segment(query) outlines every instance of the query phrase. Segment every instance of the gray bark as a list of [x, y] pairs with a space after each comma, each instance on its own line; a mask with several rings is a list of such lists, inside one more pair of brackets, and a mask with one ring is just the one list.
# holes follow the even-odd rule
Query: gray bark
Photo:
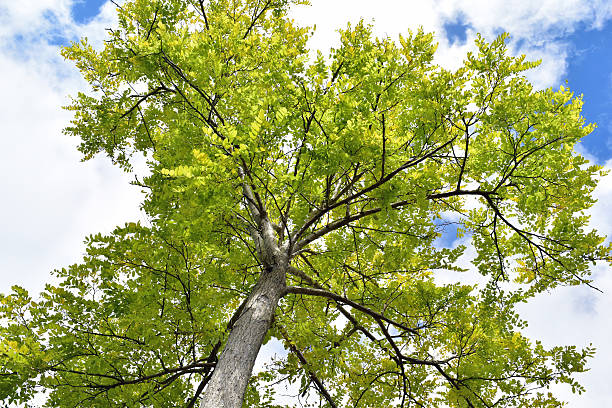
[[279, 300], [285, 292], [285, 269], [277, 267], [263, 272], [258, 282], [246, 302], [242, 313], [231, 331], [226, 344], [217, 363], [212, 376], [203, 395], [200, 408], [241, 408], [248, 381], [251, 376], [254, 363], [266, 334], [270, 327]]
[[[241, 408], [249, 379], [252, 373], [253, 366], [266, 334], [270, 328], [279, 300], [286, 292], [286, 273], [288, 268], [287, 247], [279, 248], [274, 232], [272, 223], [256, 207], [251, 210], [259, 225], [259, 230], [251, 231], [255, 242], [259, 259], [263, 266], [263, 270], [257, 283], [245, 302], [243, 310], [230, 332], [228, 339], [216, 365], [212, 376], [203, 395], [200, 408]], [[253, 196], [249, 188], [245, 188], [245, 195]]]
[[[273, 225], [266, 213], [264, 206], [249, 184], [245, 181], [242, 185], [246, 205], [259, 228], [250, 230], [263, 271], [245, 303], [244, 307], [232, 329], [203, 395], [200, 408], [241, 408], [248, 383], [251, 376], [254, 364], [266, 334], [270, 328], [280, 298], [286, 294], [286, 273], [288, 269], [288, 244], [279, 246]], [[246, 179], [244, 170], [239, 166], [238, 171], [243, 180]]]

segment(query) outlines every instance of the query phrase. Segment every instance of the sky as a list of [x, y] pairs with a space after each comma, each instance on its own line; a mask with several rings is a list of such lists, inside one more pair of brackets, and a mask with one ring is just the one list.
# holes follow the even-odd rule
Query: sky
[[[0, 293], [8, 293], [12, 284], [19, 284], [36, 294], [51, 280], [50, 271], [78, 261], [84, 252], [83, 237], [96, 232], [108, 233], [117, 225], [143, 217], [138, 207], [143, 195], [130, 183], [131, 178], [102, 158], [80, 163], [77, 142], [62, 134], [61, 130], [70, 121], [70, 113], [60, 108], [70, 102], [69, 96], [87, 88], [74, 67], [59, 55], [60, 46], [86, 35], [94, 45], [102, 45], [106, 28], [115, 26], [115, 5], [103, 0], [0, 0], [0, 187], [3, 194], [0, 203]], [[427, 31], [434, 31], [439, 45], [436, 61], [445, 67], [456, 68], [474, 45], [473, 40], [478, 32], [490, 41], [505, 30], [511, 34], [509, 46], [513, 54], [526, 54], [530, 60], [543, 60], [539, 67], [527, 75], [538, 88], [568, 86], [584, 99], [583, 115], [587, 122], [595, 122], [599, 125], [578, 147], [579, 152], [598, 164], [612, 170], [612, 2], [605, 0], [376, 0], [312, 0], [312, 6], [292, 9], [292, 16], [302, 25], [317, 25], [310, 45], [324, 51], [338, 42], [337, 29], [363, 18], [373, 24], [376, 35], [397, 38], [397, 34], [422, 26]], [[574, 408], [601, 407], [609, 406], [612, 396], [609, 377], [612, 364], [612, 277], [610, 268], [600, 265], [593, 268], [594, 283], [604, 294], [580, 287], [564, 288], [541, 295], [520, 309], [528, 324], [526, 336], [542, 340], [545, 345], [574, 344], [580, 347], [592, 344], [599, 349], [587, 372], [577, 377], [588, 391], [579, 397], [563, 387], [555, 390]], [[594, 194], [599, 201], [591, 210], [591, 222], [603, 235], [612, 236], [612, 178], [612, 173], [602, 179]], [[275, 349], [263, 349], [260, 362], [269, 357]]]

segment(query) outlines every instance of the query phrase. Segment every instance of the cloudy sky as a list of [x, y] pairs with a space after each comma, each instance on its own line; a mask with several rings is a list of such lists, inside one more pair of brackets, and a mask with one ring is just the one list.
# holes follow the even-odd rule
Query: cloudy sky
[[[86, 89], [76, 70], [59, 55], [60, 47], [85, 35], [95, 44], [101, 44], [106, 28], [114, 25], [114, 6], [105, 0], [0, 0], [0, 188], [3, 193], [0, 202], [0, 293], [7, 293], [15, 282], [36, 293], [49, 281], [49, 271], [78, 261], [83, 251], [82, 239], [88, 234], [111, 231], [115, 225], [141, 217], [138, 206], [141, 199], [138, 189], [129, 185], [130, 178], [101, 158], [81, 164], [75, 141], [62, 135], [60, 130], [69, 122], [70, 114], [61, 109], [77, 91]], [[439, 64], [455, 68], [472, 47], [477, 32], [489, 39], [504, 31], [511, 33], [510, 47], [515, 54], [523, 53], [533, 60], [542, 58], [542, 65], [528, 75], [538, 87], [557, 87], [567, 82], [576, 94], [584, 94], [584, 115], [588, 122], [598, 122], [598, 128], [582, 142], [579, 151], [595, 162], [612, 170], [612, 1], [602, 0], [312, 0], [312, 7], [297, 7], [292, 14], [299, 23], [318, 27], [311, 46], [324, 50], [337, 43], [336, 29], [362, 17], [374, 23], [376, 34], [394, 36], [419, 26], [437, 33]], [[612, 398], [610, 379], [612, 357], [612, 276], [609, 268], [599, 266], [593, 269], [595, 284], [606, 293], [601, 294], [585, 288], [566, 288], [542, 295], [521, 311], [529, 323], [527, 335], [548, 345], [557, 344], [596, 345], [598, 352], [589, 372], [578, 377], [588, 390], [580, 397], [563, 389], [559, 391], [575, 408], [608, 407]], [[602, 180], [596, 192], [599, 201], [592, 211], [592, 223], [604, 234], [612, 236], [612, 174]]]

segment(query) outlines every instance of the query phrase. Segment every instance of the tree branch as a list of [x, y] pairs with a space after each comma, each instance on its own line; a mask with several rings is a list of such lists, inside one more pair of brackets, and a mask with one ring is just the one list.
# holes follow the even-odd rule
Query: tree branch
[[205, 26], [207, 30], [211, 30], [210, 29], [203, 2], [203, 0], [199, 0], [199, 3], [203, 18], [204, 18]]
[[384, 177], [340, 201], [336, 201], [341, 197], [338, 197], [325, 207], [320, 209], [309, 217], [307, 219], [304, 224], [291, 235], [291, 241], [296, 243], [298, 238], [303, 234], [319, 219], [325, 214], [334, 209], [343, 205], [348, 204], [368, 193], [377, 189], [401, 172], [411, 167], [418, 165], [438, 152], [453, 142], [456, 138], [454, 137], [420, 157], [415, 158], [405, 163], [389, 173]]
[[325, 399], [329, 403], [332, 408], [337, 408], [337, 406], [329, 393], [324, 386], [322, 382], [310, 368], [308, 363], [301, 351], [292, 343], [287, 332], [281, 325], [277, 324], [279, 331], [289, 346], [290, 349], [297, 357], [310, 378], [315, 384], [318, 391]]
[[287, 286], [285, 294], [298, 294], [316, 296], [328, 298], [340, 303], [350, 306], [376, 319], [379, 319], [399, 328], [414, 335], [418, 335], [418, 330], [397, 322], [371, 309], [349, 299], [324, 289], [307, 288], [305, 287]]

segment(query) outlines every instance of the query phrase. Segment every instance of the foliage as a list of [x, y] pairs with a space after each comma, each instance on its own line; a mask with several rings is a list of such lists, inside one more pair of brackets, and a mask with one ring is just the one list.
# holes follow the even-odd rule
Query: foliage
[[[478, 37], [477, 49], [456, 72], [435, 65], [433, 35], [419, 31], [394, 40], [374, 38], [370, 27], [363, 22], [340, 31], [340, 45], [326, 56], [307, 49], [308, 29], [299, 28], [286, 16], [289, 0], [131, 1], [118, 8], [119, 24], [99, 51], [84, 40], [63, 50], [64, 56], [74, 61], [92, 88], [90, 94], [78, 94], [69, 108], [76, 115], [65, 133], [79, 137], [85, 160], [103, 152], [128, 172], [133, 159], [145, 154], [150, 172], [134, 182], [147, 192], [143, 205], [149, 224], [129, 223], [109, 235], [88, 237], [84, 262], [55, 272], [60, 284], [48, 286], [36, 302], [21, 287], [0, 298], [0, 401], [26, 404], [41, 389], [49, 391], [48, 407], [175, 407], [193, 406], [209, 379], [241, 307], [265, 267], [254, 209], [273, 223], [278, 244], [288, 251], [287, 287], [267, 336], [280, 340], [289, 354], [252, 378], [245, 406], [274, 407], [273, 383], [283, 380], [297, 385], [301, 396], [326, 406], [549, 407], [561, 405], [546, 388], [561, 381], [582, 392], [572, 374], [584, 371], [593, 348], [545, 347], [520, 335], [525, 325], [514, 311], [516, 304], [558, 285], [589, 284], [589, 268], [596, 260], [609, 260], [609, 247], [585, 225], [599, 169], [574, 152], [573, 146], [593, 129], [580, 116], [581, 102], [568, 88], [535, 90], [522, 73], [538, 64], [507, 55], [504, 34], [490, 44]], [[437, 275], [460, 270], [466, 245], [473, 245], [477, 254], [472, 263], [484, 277], [482, 285], [443, 284]], [[448, 226], [456, 226], [460, 245], [444, 248], [438, 239]]]

